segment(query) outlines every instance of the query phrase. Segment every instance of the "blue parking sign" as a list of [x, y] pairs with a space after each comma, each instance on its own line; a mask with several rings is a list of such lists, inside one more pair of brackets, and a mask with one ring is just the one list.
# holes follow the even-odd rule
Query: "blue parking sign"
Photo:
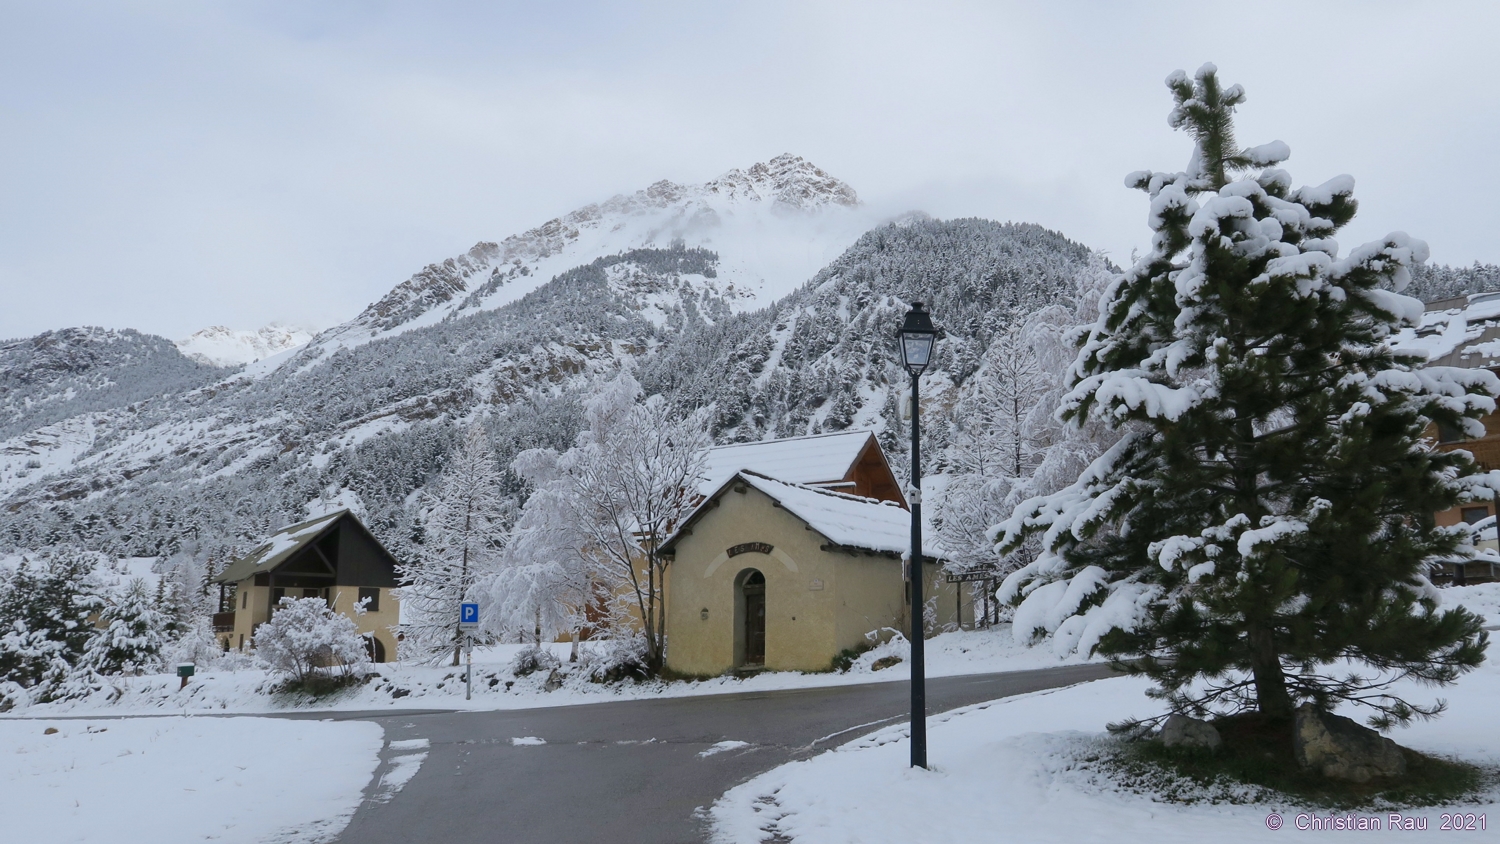
[[479, 619], [479, 605], [476, 603], [461, 603], [460, 614], [460, 624], [465, 626], [472, 625], [477, 626]]

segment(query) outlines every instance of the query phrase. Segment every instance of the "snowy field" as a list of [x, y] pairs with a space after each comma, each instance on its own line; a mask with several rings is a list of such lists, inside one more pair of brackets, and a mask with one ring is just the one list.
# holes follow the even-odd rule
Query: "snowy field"
[[383, 740], [381, 727], [369, 722], [326, 722], [257, 718], [161, 718], [0, 722], [0, 827], [5, 841], [55, 843], [93, 841], [146, 842], [153, 844], [196, 841], [296, 844], [329, 840], [347, 825], [375, 768]]
[[[805, 688], [875, 682], [906, 682], [909, 678], [906, 642], [898, 637], [860, 656], [847, 673], [765, 672], [749, 678], [720, 677], [704, 681], [598, 684], [567, 665], [568, 644], [554, 644], [548, 647], [563, 661], [562, 687], [549, 691], [543, 689], [549, 674], [545, 671], [518, 677], [511, 672], [510, 663], [522, 645], [507, 645], [475, 650], [473, 700], [464, 700], [463, 668], [392, 663], [375, 666], [375, 674], [366, 684], [320, 699], [270, 692], [279, 680], [259, 669], [203, 670], [180, 692], [178, 677], [166, 675], [117, 678], [115, 687], [89, 699], [34, 706], [3, 714], [0, 718], [98, 714], [129, 715], [216, 713], [253, 714], [289, 711], [412, 709], [515, 709], [621, 700]], [[1087, 661], [1074, 654], [1060, 660], [1046, 644], [1032, 648], [1016, 642], [1009, 624], [982, 631], [962, 631], [943, 634], [926, 641], [927, 674], [934, 677], [1044, 668]], [[1488, 626], [1500, 625], [1500, 583], [1441, 589], [1445, 603], [1460, 603], [1484, 617]], [[875, 661], [888, 656], [900, 657], [902, 662], [880, 671], [872, 670]]]
[[[201, 672], [180, 692], [178, 677], [166, 675], [117, 678], [114, 688], [86, 699], [25, 707], [0, 718], [100, 713], [109, 715], [223, 713], [251, 714], [299, 710], [461, 709], [482, 710], [516, 709], [618, 700], [776, 690], [909, 679], [906, 641], [896, 638], [862, 655], [847, 673], [766, 672], [746, 679], [723, 677], [700, 681], [599, 684], [589, 681], [583, 670], [567, 670], [568, 644], [550, 645], [567, 672], [559, 689], [544, 691], [548, 671], [518, 677], [510, 671], [511, 660], [523, 646], [509, 645], [475, 650], [473, 700], [466, 700], [463, 668], [392, 663], [374, 666], [376, 672], [365, 684], [316, 700], [304, 695], [273, 694], [270, 690], [278, 681], [261, 669]], [[1046, 648], [1029, 648], [1016, 643], [1007, 625], [984, 631], [962, 631], [940, 635], [926, 642], [927, 676], [946, 676], [1052, 667], [1086, 661], [1076, 657], [1061, 661]], [[876, 660], [890, 656], [902, 657], [903, 662], [880, 671], [872, 670]]]
[[1490, 627], [1500, 627], [1500, 582], [1446, 588], [1442, 590], [1445, 600], [1451, 597], [1454, 602], [1461, 603], [1471, 611], [1485, 618], [1485, 624]]
[[[803, 844], [873, 844], [916, 841], [1137, 842], [1152, 844], [1211, 841], [1220, 844], [1265, 841], [1299, 833], [1298, 815], [1308, 810], [1289, 805], [1172, 804], [1117, 788], [1088, 763], [1108, 739], [1103, 724], [1125, 716], [1154, 714], [1158, 705], [1143, 696], [1148, 683], [1138, 678], [1115, 678], [965, 708], [929, 719], [929, 771], [910, 769], [906, 727], [892, 727], [809, 760], [784, 765], [729, 791], [711, 812], [717, 844], [749, 844], [771, 838]], [[1495, 728], [1494, 702], [1500, 699], [1500, 669], [1490, 663], [1442, 693], [1452, 706], [1443, 718], [1395, 732], [1391, 737], [1413, 749], [1494, 765], [1500, 764], [1500, 731]], [[1500, 794], [1481, 803], [1443, 809], [1401, 810], [1403, 817], [1427, 817], [1428, 831], [1439, 832], [1442, 811], [1487, 814], [1490, 823], [1500, 824]], [[1278, 833], [1266, 828], [1273, 811], [1284, 826]], [[1480, 841], [1486, 832], [1447, 833]], [[1357, 813], [1389, 820], [1390, 811]]]
[[[1161, 705], [1143, 696], [1149, 682], [1124, 676], [969, 707], [929, 718], [929, 771], [911, 770], [906, 726], [891, 727], [814, 758], [781, 766], [728, 792], [711, 810], [717, 844], [749, 844], [769, 839], [806, 844], [838, 844], [928, 841], [1121, 842], [1238, 844], [1298, 835], [1298, 807], [1273, 803], [1180, 805], [1129, 792], [1110, 783], [1090, 762], [1109, 738], [1103, 727], [1111, 721], [1157, 714]], [[1411, 688], [1406, 691], [1415, 700], [1447, 699], [1451, 708], [1439, 719], [1390, 733], [1398, 743], [1416, 750], [1500, 767], [1500, 736], [1496, 706], [1500, 698], [1500, 659], [1493, 658], [1449, 689]], [[1487, 616], [1487, 623], [1500, 622], [1500, 583], [1443, 590], [1444, 598]], [[1500, 793], [1479, 804], [1445, 809], [1484, 814], [1500, 829]], [[1442, 808], [1399, 812], [1409, 818], [1425, 817], [1430, 832], [1440, 832]], [[1479, 841], [1489, 832], [1446, 832]], [[1278, 832], [1266, 828], [1273, 811], [1283, 826]], [[1370, 812], [1388, 826], [1389, 812]]]

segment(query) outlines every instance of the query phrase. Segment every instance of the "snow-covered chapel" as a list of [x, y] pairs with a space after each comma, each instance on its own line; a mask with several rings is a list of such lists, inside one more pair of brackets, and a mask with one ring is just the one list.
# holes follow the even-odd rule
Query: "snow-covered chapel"
[[[667, 569], [666, 668], [681, 675], [714, 675], [735, 669], [827, 670], [840, 651], [868, 643], [867, 634], [908, 627], [908, 589], [901, 560], [910, 542], [910, 512], [876, 438], [866, 430], [716, 447], [709, 452], [702, 502], [662, 547], [673, 561]], [[956, 621], [955, 585], [945, 582], [936, 560], [928, 556], [923, 567], [925, 595], [932, 597], [938, 625]]]

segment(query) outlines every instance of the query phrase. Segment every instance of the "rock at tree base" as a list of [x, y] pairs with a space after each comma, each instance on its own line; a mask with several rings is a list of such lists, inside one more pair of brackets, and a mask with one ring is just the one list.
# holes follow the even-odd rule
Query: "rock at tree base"
[[900, 664], [902, 660], [901, 657], [892, 655], [880, 658], [874, 661], [871, 666], [871, 671], [879, 671]]
[[546, 692], [554, 691], [562, 687], [563, 683], [563, 674], [557, 669], [553, 669], [543, 684], [542, 690]]
[[1205, 748], [1216, 751], [1223, 743], [1220, 733], [1208, 722], [1181, 714], [1172, 714], [1164, 723], [1161, 734], [1161, 739], [1164, 747]]
[[1394, 777], [1406, 773], [1406, 760], [1399, 746], [1392, 740], [1347, 718], [1318, 711], [1312, 704], [1304, 704], [1296, 710], [1294, 741], [1295, 756], [1300, 766], [1317, 770], [1327, 778], [1362, 783], [1376, 777]]

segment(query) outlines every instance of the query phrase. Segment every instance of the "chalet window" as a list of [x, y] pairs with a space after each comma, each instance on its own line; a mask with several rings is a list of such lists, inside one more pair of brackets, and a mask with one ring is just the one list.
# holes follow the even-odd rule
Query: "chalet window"
[[358, 599], [361, 601], [369, 600], [365, 606], [367, 611], [375, 612], [379, 610], [379, 596], [380, 590], [377, 588], [360, 587], [358, 590]]
[[285, 595], [285, 588], [281, 587], [275, 587], [270, 590], [270, 605], [273, 609]]
[[249, 592], [247, 588], [242, 594], [241, 609], [247, 609], [248, 605], [248, 598]]
[[1469, 524], [1473, 524], [1483, 519], [1487, 518], [1490, 514], [1489, 508], [1486, 506], [1482, 507], [1464, 507], [1461, 512], [1463, 521]]

